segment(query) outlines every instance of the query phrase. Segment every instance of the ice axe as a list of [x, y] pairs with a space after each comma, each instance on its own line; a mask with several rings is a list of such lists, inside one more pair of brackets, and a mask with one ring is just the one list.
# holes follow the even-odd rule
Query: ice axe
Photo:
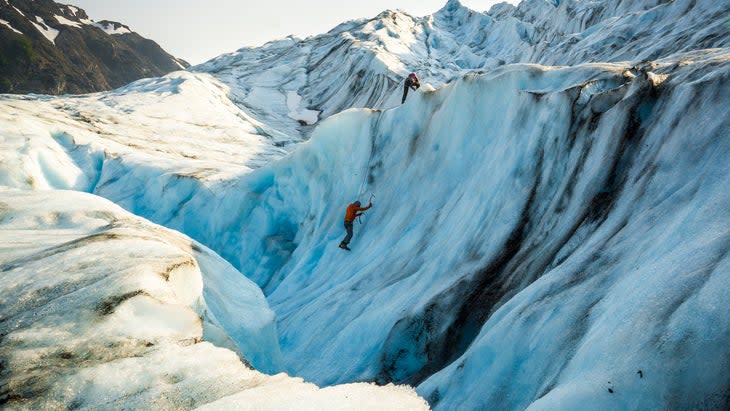
[[[357, 215], [357, 219], [360, 224], [362, 224], [361, 217], [362, 213], [361, 213]], [[369, 199], [369, 204], [371, 204], [373, 199], [375, 198], [374, 194], [371, 193], [371, 195]]]

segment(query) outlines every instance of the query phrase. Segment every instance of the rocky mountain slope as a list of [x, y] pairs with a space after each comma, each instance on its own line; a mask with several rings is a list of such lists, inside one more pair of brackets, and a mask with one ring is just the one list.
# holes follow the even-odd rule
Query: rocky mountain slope
[[123, 24], [109, 21], [92, 22], [83, 10], [73, 6], [60, 4], [50, 0], [1, 0], [0, 5], [0, 92], [21, 94], [29, 93], [57, 94], [94, 92], [115, 88], [144, 77], [154, 77], [187, 67], [187, 63], [168, 54], [156, 42], [142, 37]]

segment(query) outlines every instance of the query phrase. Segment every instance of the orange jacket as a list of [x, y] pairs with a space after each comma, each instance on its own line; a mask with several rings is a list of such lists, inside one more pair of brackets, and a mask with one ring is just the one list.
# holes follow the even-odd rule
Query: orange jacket
[[353, 203], [352, 203], [347, 207], [345, 217], [345, 222], [350, 222], [354, 221], [357, 216], [358, 211], [364, 211], [372, 207], [372, 203], [368, 204], [368, 206], [364, 207], [359, 207]]

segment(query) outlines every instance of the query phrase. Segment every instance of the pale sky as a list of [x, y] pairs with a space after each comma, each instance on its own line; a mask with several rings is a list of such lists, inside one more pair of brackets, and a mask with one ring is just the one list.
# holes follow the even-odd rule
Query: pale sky
[[[224, 53], [232, 52], [244, 46], [255, 46], [292, 34], [301, 38], [326, 32], [338, 24], [350, 20], [361, 18], [371, 18], [388, 9], [400, 9], [416, 16], [432, 14], [446, 4], [446, 0], [287, 0], [58, 0], [61, 3], [75, 5], [85, 10], [92, 20], [109, 20], [121, 22], [140, 34], [157, 42], [168, 52], [193, 64], [197, 64]], [[461, 0], [462, 4], [476, 11], [486, 11], [500, 0]], [[517, 4], [519, 0], [506, 0], [510, 3]]]

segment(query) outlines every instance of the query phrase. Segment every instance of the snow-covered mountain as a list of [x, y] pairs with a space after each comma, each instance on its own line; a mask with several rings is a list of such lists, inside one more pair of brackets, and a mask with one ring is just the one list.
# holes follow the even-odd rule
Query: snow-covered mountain
[[60, 94], [69, 93], [85, 93], [116, 88], [141, 78], [158, 76], [188, 67], [187, 63], [168, 54], [154, 41], [144, 38], [121, 23], [106, 21], [95, 22], [89, 19], [84, 10], [74, 6], [57, 3], [51, 0], [0, 0], [0, 92], [21, 94], [28, 93]]
[[[156, 280], [109, 315], [123, 315], [153, 297], [161, 306], [185, 298], [173, 308], [198, 317], [202, 326], [154, 327], [156, 342], [144, 355], [167, 355], [162, 349], [181, 351], [192, 334], [195, 349], [214, 351], [234, 362], [208, 375], [139, 382], [154, 388], [133, 400], [150, 407], [188, 384], [215, 384], [223, 373], [246, 369], [236, 358], [199, 339], [233, 351], [266, 373], [281, 370], [327, 388], [301, 401], [315, 408], [400, 409], [425, 407], [407, 388], [337, 385], [358, 382], [410, 384], [435, 409], [615, 409], [726, 409], [730, 404], [730, 272], [730, 117], [728, 1], [524, 1], [517, 7], [501, 4], [482, 14], [450, 1], [436, 15], [419, 18], [388, 11], [373, 19], [344, 23], [326, 34], [303, 40], [290, 38], [223, 56], [188, 71], [137, 82], [111, 92], [68, 97], [0, 96], [1, 182], [2, 223], [14, 237], [17, 217], [24, 224], [23, 245], [45, 237], [50, 243], [26, 254], [44, 256], [68, 241], [130, 230], [172, 248], [200, 271], [181, 268], [203, 284], [192, 293], [161, 282], [158, 270], [136, 270], [131, 281]], [[259, 376], [282, 382], [281, 387], [246, 389], [247, 383], [172, 407], [244, 408], [251, 404], [274, 410], [306, 390], [298, 379]], [[52, 265], [68, 264], [59, 281], [75, 284], [74, 255], [47, 262], [16, 253], [14, 245], [0, 253], [0, 266], [8, 279], [39, 271], [38, 284], [8, 293], [32, 301]], [[3, 317], [27, 319], [4, 326], [0, 350], [26, 369], [50, 364], [48, 354], [31, 363], [17, 344], [49, 327], [45, 319], [21, 308], [2, 308]], [[73, 200], [69, 192], [37, 190], [79, 190], [102, 196], [138, 216], [186, 234], [192, 241], [116, 209], [107, 217], [67, 203], [87, 201], [97, 208], [113, 208], [103, 200]], [[351, 253], [339, 249], [344, 208], [351, 201], [374, 202], [357, 225]], [[105, 382], [81, 395], [62, 397], [60, 404], [124, 403], [125, 387], [105, 388]], [[68, 319], [82, 323], [103, 302], [130, 291], [117, 283], [83, 299]], [[13, 406], [48, 404], [59, 396], [14, 388], [1, 396]], [[426, 84], [400, 106], [402, 75], [415, 69]], [[119, 266], [133, 266], [127, 256], [155, 263], [162, 250], [147, 256], [104, 242], [98, 246], [119, 248]], [[238, 286], [210, 248], [261, 288], [265, 304], [243, 278]], [[269, 337], [268, 307], [274, 312], [279, 345], [253, 343]], [[59, 332], [48, 351], [66, 350], [76, 341]], [[163, 307], [135, 313], [154, 322], [167, 318]], [[144, 331], [131, 326], [112, 334], [116, 339]], [[266, 325], [259, 335], [238, 315]], [[55, 300], [43, 313], [73, 309]], [[293, 390], [276, 401], [265, 398], [291, 385]], [[113, 270], [89, 269], [88, 278]], [[3, 368], [3, 382], [18, 376]], [[74, 379], [88, 371], [69, 368]]]
[[558, 66], [595, 62], [652, 61], [678, 52], [730, 46], [726, 17], [730, 11], [728, 1], [660, 0], [562, 1], [524, 0], [516, 7], [506, 3], [496, 5], [489, 12], [480, 13], [462, 6], [458, 0], [449, 0], [441, 10], [431, 16], [415, 17], [400, 11], [385, 11], [374, 18], [343, 23], [325, 34], [304, 39], [290, 37], [256, 48], [244, 48], [191, 68], [192, 72], [206, 72], [214, 75], [231, 89], [231, 99], [258, 119], [289, 135], [307, 137], [316, 121], [351, 107], [385, 109], [400, 105], [402, 82], [409, 72], [416, 71], [423, 82], [438, 87], [469, 72], [492, 70], [504, 64], [531, 63]]

